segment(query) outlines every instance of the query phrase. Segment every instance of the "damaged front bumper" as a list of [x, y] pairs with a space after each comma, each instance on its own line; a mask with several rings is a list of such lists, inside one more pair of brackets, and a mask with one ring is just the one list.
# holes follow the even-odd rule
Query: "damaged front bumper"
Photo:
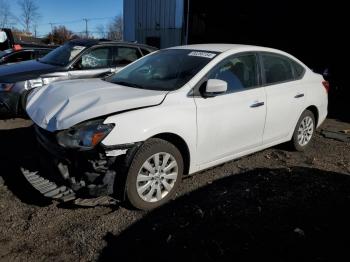
[[[29, 182], [46, 197], [61, 200], [65, 202], [74, 200], [75, 202], [84, 203], [92, 206], [91, 202], [99, 204], [96, 198], [106, 200], [105, 196], [116, 196], [116, 177], [118, 172], [122, 177], [122, 163], [125, 164], [124, 158], [140, 146], [140, 143], [118, 146], [111, 148], [106, 148], [100, 145], [93, 149], [84, 151], [68, 150], [58, 145], [55, 134], [35, 126], [37, 140], [39, 149], [40, 169], [34, 172], [26, 170], [22, 170], [22, 172]], [[85, 199], [92, 199], [90, 202]], [[122, 178], [119, 182], [122, 183]]]

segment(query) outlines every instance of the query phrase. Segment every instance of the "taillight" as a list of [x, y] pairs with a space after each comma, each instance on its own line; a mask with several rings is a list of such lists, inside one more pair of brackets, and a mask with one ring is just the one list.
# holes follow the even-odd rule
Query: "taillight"
[[322, 83], [328, 94], [330, 87], [330, 85], [328, 81], [324, 80], [323, 82], [322, 80]]
[[22, 49], [22, 46], [18, 44], [14, 44], [13, 46], [13, 50], [16, 51], [18, 51]]

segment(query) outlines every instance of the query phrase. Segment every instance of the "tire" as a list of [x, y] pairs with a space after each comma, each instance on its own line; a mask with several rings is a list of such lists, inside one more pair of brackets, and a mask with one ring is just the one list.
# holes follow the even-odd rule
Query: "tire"
[[291, 145], [294, 150], [299, 151], [303, 151], [308, 148], [312, 139], [313, 138], [316, 127], [314, 114], [310, 111], [309, 110], [305, 110], [300, 117], [295, 128], [291, 142]]
[[156, 138], [152, 138], [147, 141], [139, 148], [131, 162], [127, 175], [125, 187], [126, 197], [129, 203], [135, 208], [143, 210], [150, 210], [162, 205], [163, 204], [173, 197], [181, 181], [183, 170], [183, 159], [179, 150], [172, 144], [164, 140]]

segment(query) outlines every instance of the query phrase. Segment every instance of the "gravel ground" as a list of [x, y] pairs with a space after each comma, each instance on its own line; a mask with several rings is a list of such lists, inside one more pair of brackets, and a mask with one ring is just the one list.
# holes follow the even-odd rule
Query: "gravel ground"
[[[22, 160], [31, 155], [35, 144], [29, 122], [21, 120], [0, 121], [0, 261], [79, 261], [112, 260], [143, 261], [147, 260], [170, 261], [195, 261], [199, 260], [224, 261], [248, 261], [266, 258], [270, 261], [340, 261], [341, 255], [349, 256], [350, 218], [350, 144], [326, 138], [317, 133], [310, 149], [303, 153], [289, 151], [283, 146], [278, 146], [220, 166], [184, 179], [177, 197], [167, 205], [149, 213], [127, 209], [123, 207], [99, 207], [89, 208], [69, 207], [41, 198], [23, 179], [18, 169]], [[329, 119], [321, 127], [330, 130], [342, 130], [350, 128], [350, 124]]]

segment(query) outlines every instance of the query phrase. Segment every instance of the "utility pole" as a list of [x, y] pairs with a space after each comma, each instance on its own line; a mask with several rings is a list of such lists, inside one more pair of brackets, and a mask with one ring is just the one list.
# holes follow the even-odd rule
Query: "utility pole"
[[53, 25], [55, 24], [50, 22], [49, 24], [51, 25], [50, 41], [51, 44], [53, 44]]
[[86, 33], [86, 38], [88, 38], [88, 23], [89, 19], [84, 18], [83, 21], [85, 21], [86, 26], [85, 35]]
[[34, 24], [33, 28], [34, 30], [34, 36], [36, 39], [37, 35], [37, 24]]

